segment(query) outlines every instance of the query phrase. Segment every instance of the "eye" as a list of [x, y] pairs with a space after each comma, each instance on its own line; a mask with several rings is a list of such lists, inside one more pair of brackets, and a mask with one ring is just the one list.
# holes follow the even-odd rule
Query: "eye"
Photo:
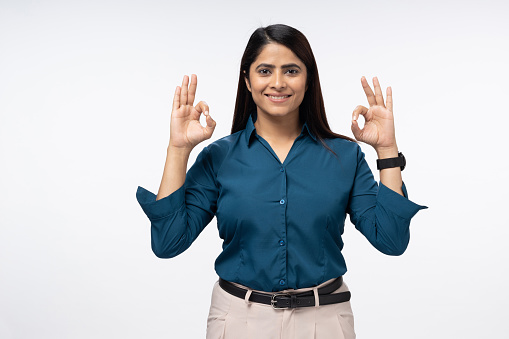
[[261, 69], [257, 71], [259, 72], [257, 73], [264, 75], [270, 74], [270, 70], [268, 69]]
[[291, 75], [295, 75], [299, 73], [299, 70], [295, 69], [289, 69], [288, 68], [287, 73]]

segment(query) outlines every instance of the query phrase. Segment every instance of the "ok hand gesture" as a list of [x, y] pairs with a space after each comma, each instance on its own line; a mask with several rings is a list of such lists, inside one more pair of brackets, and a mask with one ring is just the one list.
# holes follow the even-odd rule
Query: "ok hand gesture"
[[[377, 152], [384, 150], [397, 149], [393, 115], [393, 111], [392, 91], [391, 87], [387, 87], [387, 99], [385, 104], [380, 85], [376, 77], [373, 78], [375, 92], [374, 94], [365, 77], [361, 77], [361, 83], [369, 103], [370, 107], [369, 109], [361, 105], [357, 106], [353, 112], [352, 123], [351, 128], [355, 138], [359, 141], [364, 142], [374, 147]], [[363, 115], [365, 122], [364, 126], [361, 130], [357, 121], [359, 115]]]
[[[174, 96], [170, 127], [170, 145], [174, 147], [191, 150], [195, 146], [202, 141], [210, 138], [217, 123], [211, 117], [209, 113], [209, 108], [206, 102], [200, 101], [194, 108], [193, 106], [197, 85], [197, 76], [193, 74], [189, 86], [189, 77], [185, 75], [181, 87], [177, 86]], [[202, 127], [199, 120], [202, 112], [206, 117], [206, 126]]]

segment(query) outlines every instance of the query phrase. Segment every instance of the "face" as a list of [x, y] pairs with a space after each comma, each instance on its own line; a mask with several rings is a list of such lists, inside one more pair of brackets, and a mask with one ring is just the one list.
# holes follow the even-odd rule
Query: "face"
[[246, 78], [246, 83], [249, 90], [257, 107], [258, 116], [265, 114], [277, 117], [282, 117], [295, 114], [298, 116], [300, 103], [301, 104], [307, 89], [307, 71], [305, 66], [301, 60], [288, 48], [280, 44], [275, 43], [271, 43], [265, 46], [255, 61], [250, 65], [249, 78]]

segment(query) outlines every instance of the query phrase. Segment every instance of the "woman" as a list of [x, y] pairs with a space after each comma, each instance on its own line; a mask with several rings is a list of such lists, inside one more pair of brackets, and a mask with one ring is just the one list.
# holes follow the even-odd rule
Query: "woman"
[[[391, 89], [387, 87], [387, 99], [385, 104], [378, 80], [374, 78], [374, 93], [363, 76], [361, 82], [371, 108], [359, 106], [353, 112], [352, 131], [356, 139], [374, 147], [380, 160], [381, 182], [378, 187], [357, 143], [349, 138], [332, 132], [327, 123], [315, 59], [307, 40], [300, 31], [285, 25], [273, 25], [256, 30], [250, 38], [241, 61], [238, 90], [231, 134], [208, 145], [198, 155], [196, 161], [186, 174], [187, 163], [190, 152], [198, 143], [211, 137], [216, 124], [210, 115], [208, 105], [202, 101], [193, 107], [198, 78], [185, 76], [181, 87], [177, 87], [174, 95], [167, 158], [158, 196], [138, 186], [137, 200], [151, 221], [152, 249], [157, 256], [164, 258], [174, 257], [186, 250], [216, 214], [220, 238], [224, 240], [222, 252], [216, 260], [215, 269], [220, 278], [214, 287], [207, 328], [207, 338], [355, 338], [353, 317], [348, 287], [342, 278], [346, 271], [346, 264], [341, 253], [344, 222], [347, 212], [354, 226], [381, 252], [391, 255], [401, 255], [408, 245], [410, 220], [420, 209], [425, 208], [408, 200], [401, 174], [405, 159], [398, 153], [394, 130]], [[357, 123], [358, 115], [363, 115], [366, 125], [361, 129]], [[206, 126], [200, 125], [199, 119], [202, 112], [206, 117]]]

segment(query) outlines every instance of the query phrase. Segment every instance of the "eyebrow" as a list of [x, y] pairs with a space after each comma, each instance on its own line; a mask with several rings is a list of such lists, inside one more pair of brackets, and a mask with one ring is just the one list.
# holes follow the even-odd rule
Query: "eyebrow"
[[[301, 67], [294, 63], [289, 63], [291, 64], [286, 64], [281, 66], [281, 68], [285, 69], [286, 68], [299, 68], [297, 69], [301, 70]], [[269, 68], [273, 69], [277, 67], [276, 66], [271, 64], [262, 63], [257, 66], [256, 69], [263, 67], [264, 68]]]

